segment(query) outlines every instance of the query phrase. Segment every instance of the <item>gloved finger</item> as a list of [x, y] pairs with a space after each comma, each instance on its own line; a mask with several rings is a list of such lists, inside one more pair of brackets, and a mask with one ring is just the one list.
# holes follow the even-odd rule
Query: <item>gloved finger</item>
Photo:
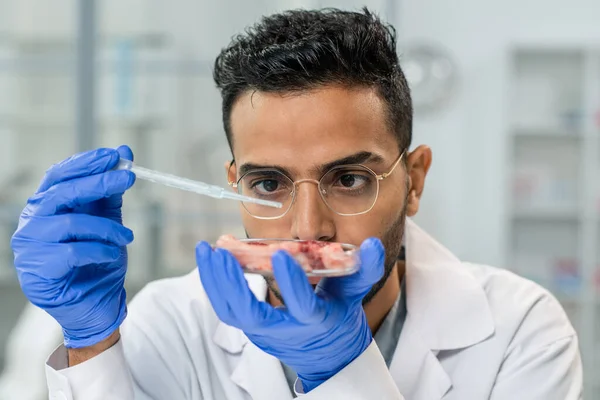
[[[102, 206], [104, 210], [104, 215], [109, 218], [122, 223], [121, 209], [123, 202], [123, 194], [119, 193], [108, 197], [105, 199], [101, 200]], [[134, 158], [133, 153], [129, 147], [125, 145], [123, 145], [117, 148], [120, 158], [128, 160], [133, 161]]]
[[120, 145], [116, 150], [121, 158], [131, 161], [134, 161], [134, 156], [132, 151], [130, 147], [126, 145]]
[[278, 251], [272, 257], [273, 272], [286, 306], [292, 317], [301, 323], [308, 324], [317, 324], [322, 322], [326, 316], [326, 308], [323, 299], [316, 295], [313, 288], [310, 284], [304, 271], [294, 258], [284, 251]]
[[117, 194], [121, 194], [131, 187], [135, 181], [135, 176], [132, 172], [124, 170], [117, 170], [75, 179], [54, 185], [44, 192], [36, 194], [29, 199], [28, 204], [24, 212], [30, 215], [47, 216], [52, 215], [69, 210], [77, 206], [85, 204], [105, 198]]
[[361, 301], [364, 296], [368, 293], [372, 286], [380, 280], [384, 274], [385, 250], [380, 240], [376, 238], [368, 238], [360, 245], [360, 269], [354, 274], [339, 278], [328, 278], [321, 281], [318, 286], [317, 291], [323, 290], [327, 293], [337, 298], [347, 301]]
[[76, 241], [97, 241], [112, 244], [116, 246], [125, 246], [129, 244], [133, 241], [133, 231], [114, 221], [106, 218], [85, 214], [73, 213], [50, 216], [41, 217], [33, 216], [25, 218], [21, 218], [18, 228], [14, 236], [18, 236], [43, 242], [54, 243]]
[[50, 243], [44, 243], [22, 238], [14, 238], [12, 244], [14, 251], [14, 264], [18, 273], [30, 273], [46, 279], [59, 279], [68, 275], [72, 269], [94, 264], [107, 264], [118, 260], [122, 255], [122, 248], [107, 244], [92, 242]]
[[215, 254], [211, 246], [206, 242], [201, 241], [197, 245], [195, 250], [196, 258], [196, 262], [202, 284], [209, 300], [218, 318], [226, 324], [234, 326], [235, 321], [228, 304], [226, 298], [231, 293], [224, 292], [222, 286], [223, 282], [227, 280], [227, 275], [224, 270], [224, 266], [220, 264], [220, 260]]
[[119, 153], [114, 149], [104, 148], [97, 149], [77, 154], [70, 157], [54, 165], [47, 170], [36, 193], [44, 192], [55, 184], [73, 179], [105, 172], [113, 168], [117, 163], [119, 159]]
[[217, 249], [214, 256], [219, 258], [219, 265], [222, 265], [227, 277], [222, 286], [224, 293], [230, 294], [226, 296], [230, 311], [236, 322], [236, 326], [248, 333], [254, 332], [257, 328], [274, 327], [284, 321], [284, 314], [282, 310], [277, 310], [265, 302], [260, 302], [251, 290], [245, 277], [242, 269], [239, 263], [231, 253], [224, 249]]

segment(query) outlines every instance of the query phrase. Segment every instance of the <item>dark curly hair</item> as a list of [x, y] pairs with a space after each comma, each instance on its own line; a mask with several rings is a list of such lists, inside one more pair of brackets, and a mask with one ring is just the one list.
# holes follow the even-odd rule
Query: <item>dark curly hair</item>
[[233, 104], [240, 95], [248, 91], [285, 92], [303, 91], [327, 85], [334, 85], [374, 87], [387, 105], [388, 122], [397, 139], [401, 150], [407, 149], [410, 145], [412, 134], [412, 107], [410, 91], [404, 75], [400, 67], [396, 50], [396, 33], [393, 27], [384, 23], [365, 7], [360, 13], [329, 8], [320, 10], [293, 10], [265, 17], [242, 34], [234, 37], [229, 45], [223, 49], [216, 59], [213, 74], [214, 80], [222, 95], [222, 110], [224, 127], [230, 149], [232, 145], [230, 117]]

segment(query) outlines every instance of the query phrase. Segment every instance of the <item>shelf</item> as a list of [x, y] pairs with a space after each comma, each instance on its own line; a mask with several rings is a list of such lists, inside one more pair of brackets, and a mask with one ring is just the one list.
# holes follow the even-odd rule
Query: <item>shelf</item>
[[[74, 35], [69, 37], [57, 37], [37, 36], [18, 35], [3, 31], [0, 35], [0, 45], [6, 45], [25, 50], [35, 50], [39, 49], [48, 50], [49, 48], [60, 49], [68, 49], [76, 47], [76, 40]], [[154, 33], [151, 32], [147, 33], [130, 35], [110, 35], [102, 36], [97, 39], [97, 43], [101, 46], [108, 46], [118, 44], [126, 41], [134, 46], [152, 48], [160, 48], [165, 46], [168, 42], [168, 36], [162, 33]]]
[[[62, 132], [75, 128], [75, 121], [64, 118], [30, 117], [26, 116], [0, 115], [0, 127], [4, 127], [28, 130], [44, 130], [45, 135], [50, 130], [59, 130]], [[164, 126], [158, 118], [150, 117], [100, 117], [98, 121], [98, 127], [101, 129], [157, 129]]]
[[[212, 76], [212, 70], [214, 66], [214, 62], [210, 60], [198, 59], [187, 59], [179, 60], [175, 59], [153, 60], [140, 60], [133, 58], [128, 72], [137, 78], [148, 76], [158, 76], [172, 74], [179, 76], [191, 75], [208, 76]], [[54, 76], [72, 76], [74, 72], [74, 55], [67, 56], [36, 56], [0, 57], [0, 72], [17, 72], [21, 74], [32, 73], [41, 74], [39, 73], [51, 74]], [[119, 60], [112, 61], [99, 59], [97, 62], [98, 68], [98, 75], [116, 74], [120, 71]]]
[[592, 297], [581, 295], [575, 295], [557, 292], [552, 292], [558, 301], [562, 304], [567, 304], [571, 305], [578, 304], [583, 304], [600, 305], [600, 296], [597, 295]]
[[[193, 224], [199, 222], [208, 220], [213, 221], [222, 221], [225, 223], [237, 223], [241, 222], [240, 216], [237, 210], [229, 211], [220, 211], [216, 210], [204, 211], [181, 211], [167, 210], [167, 204], [162, 204], [164, 212], [163, 217], [170, 222], [186, 224]], [[134, 199], [130, 199], [131, 196], [126, 195], [123, 208], [124, 219], [139, 219], [145, 221], [157, 222], [150, 220], [145, 209], [139, 207], [139, 203]], [[0, 223], [4, 222], [13, 221], [21, 214], [24, 204], [18, 203], [0, 203]], [[218, 202], [222, 200], [198, 195], [203, 199], [214, 202]], [[176, 189], [167, 187], [159, 185], [167, 190], [178, 190]], [[233, 200], [227, 200], [233, 205], [237, 202]], [[146, 200], [152, 201], [153, 199], [146, 198]]]
[[542, 209], [544, 208], [538, 209], [530, 208], [532, 209], [518, 209], [513, 211], [512, 216], [513, 220], [530, 221], [544, 221], [573, 222], [579, 222], [581, 215], [577, 209], [570, 208]]
[[[568, 209], [558, 209], [554, 210], [550, 209], [545, 210], [543, 209], [520, 209], [512, 212], [511, 217], [514, 220], [525, 220], [545, 222], [546, 221], [551, 221], [578, 222], [584, 218], [578, 210]], [[600, 214], [597, 214], [591, 217], [600, 223]]]
[[516, 139], [533, 139], [540, 140], [544, 139], [557, 140], [580, 140], [585, 136], [580, 132], [570, 132], [566, 130], [554, 129], [542, 129], [517, 129], [513, 130], [512, 136]]

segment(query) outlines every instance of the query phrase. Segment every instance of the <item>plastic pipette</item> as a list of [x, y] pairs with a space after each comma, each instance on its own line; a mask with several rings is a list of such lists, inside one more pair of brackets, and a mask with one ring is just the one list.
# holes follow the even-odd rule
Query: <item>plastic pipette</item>
[[120, 170], [128, 170], [134, 173], [138, 178], [163, 185], [204, 195], [219, 199], [227, 199], [236, 200], [244, 202], [248, 202], [271, 207], [282, 208], [282, 203], [259, 199], [239, 194], [218, 186], [188, 179], [165, 173], [152, 170], [139, 166], [128, 160], [120, 159], [115, 169]]

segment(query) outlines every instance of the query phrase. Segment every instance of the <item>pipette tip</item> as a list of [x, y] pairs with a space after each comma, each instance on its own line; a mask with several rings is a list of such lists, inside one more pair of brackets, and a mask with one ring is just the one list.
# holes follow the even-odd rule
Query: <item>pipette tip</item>
[[258, 199], [252, 199], [252, 202], [256, 204], [272, 207], [277, 208], [282, 208], [282, 203], [271, 201], [262, 200]]
[[271, 207], [278, 208], [282, 208], [282, 203], [278, 202], [255, 198], [247, 196], [232, 192], [225, 192], [222, 194], [223, 198], [228, 198], [234, 200], [242, 201], [243, 202], [256, 204]]

